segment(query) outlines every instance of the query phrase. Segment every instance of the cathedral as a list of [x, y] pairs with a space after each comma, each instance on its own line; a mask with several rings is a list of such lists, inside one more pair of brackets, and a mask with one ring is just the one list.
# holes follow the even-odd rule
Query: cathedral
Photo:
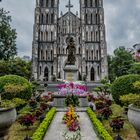
[[[51, 81], [55, 79], [60, 79], [69, 80], [67, 75], [77, 77], [72, 80], [82, 81], [80, 80], [92, 81], [97, 82], [104, 78], [108, 76], [107, 53], [107, 49], [105, 32], [104, 15], [103, 0], [74, 0], [79, 2], [80, 7], [79, 12], [73, 13], [71, 8], [78, 8], [73, 6], [70, 0], [66, 0], [68, 4], [63, 8], [67, 8], [67, 13], [60, 12], [60, 0], [36, 0], [35, 17], [35, 21], [34, 25], [32, 53], [32, 75], [34, 79], [44, 81]], [[75, 52], [70, 58], [68, 47], [71, 39], [72, 41]], [[72, 58], [76, 61], [67, 67], [68, 59]], [[69, 73], [72, 69], [73, 73]]]

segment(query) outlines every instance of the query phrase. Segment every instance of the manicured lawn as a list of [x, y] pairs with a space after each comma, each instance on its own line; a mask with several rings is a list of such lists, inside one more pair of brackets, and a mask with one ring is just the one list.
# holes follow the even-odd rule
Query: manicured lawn
[[128, 116], [124, 115], [123, 111], [123, 107], [122, 109], [119, 105], [113, 104], [111, 107], [113, 112], [113, 116], [111, 116], [109, 120], [103, 120], [103, 122], [102, 122], [104, 126], [111, 136], [114, 137], [117, 135], [117, 132], [113, 132], [111, 127], [109, 126], [109, 122], [112, 117], [117, 116], [122, 116], [125, 120], [124, 124], [124, 128], [122, 129], [121, 130], [119, 133], [123, 139], [124, 140], [136, 140], [136, 132], [132, 125], [128, 122], [127, 117]]

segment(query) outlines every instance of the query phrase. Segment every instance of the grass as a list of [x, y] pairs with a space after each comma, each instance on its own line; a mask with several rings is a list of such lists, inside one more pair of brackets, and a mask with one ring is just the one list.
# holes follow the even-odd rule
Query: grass
[[27, 130], [26, 127], [25, 127], [21, 125], [17, 122], [14, 123], [11, 127], [9, 131], [9, 135], [8, 133], [9, 139], [7, 140], [25, 140], [23, 139], [27, 136], [31, 137], [32, 136], [34, 132], [37, 128], [39, 125], [39, 121], [36, 121], [34, 125], [32, 126]]
[[113, 138], [117, 135], [117, 131], [116, 133], [112, 131], [112, 129], [109, 125], [109, 124], [110, 119], [114, 118], [113, 117], [117, 116], [121, 116], [123, 117], [125, 121], [124, 124], [124, 128], [120, 130], [122, 131], [119, 132], [120, 136], [124, 139], [122, 140], [136, 140], [136, 132], [132, 125], [128, 122], [127, 117], [123, 112], [124, 112], [122, 107], [118, 106], [120, 105], [113, 104], [111, 107], [113, 112], [113, 114], [110, 118], [109, 120], [106, 120], [102, 121], [103, 124], [106, 129]]

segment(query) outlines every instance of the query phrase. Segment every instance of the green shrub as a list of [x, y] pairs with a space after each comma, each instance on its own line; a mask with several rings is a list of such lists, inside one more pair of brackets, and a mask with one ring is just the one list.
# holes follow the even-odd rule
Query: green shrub
[[102, 140], [113, 140], [113, 139], [106, 130], [103, 126], [101, 122], [97, 119], [96, 114], [89, 108], [87, 108], [87, 112], [90, 118], [92, 123], [93, 123], [93, 125], [98, 133], [98, 134]]
[[24, 78], [16, 75], [8, 75], [0, 77], [0, 93], [2, 93], [2, 98], [5, 99], [11, 99], [16, 98], [27, 99], [27, 100], [31, 98], [32, 91], [32, 87], [29, 81]]
[[78, 106], [79, 106], [79, 99], [77, 95], [72, 95], [74, 94], [70, 95], [67, 95], [66, 99], [65, 100], [65, 105], [67, 106], [71, 105], [75, 107]]
[[119, 104], [121, 103], [119, 99], [121, 97], [119, 96], [125, 95], [131, 93], [136, 93], [138, 92], [136, 88], [134, 87], [133, 83], [137, 81], [140, 81], [140, 75], [132, 74], [134, 75], [128, 75], [122, 76], [115, 80], [112, 85], [111, 87], [111, 91], [114, 101]]
[[127, 95], [120, 96], [120, 101], [126, 106], [130, 105], [131, 104], [137, 104], [135, 103], [139, 102], [140, 98], [140, 95], [138, 94], [133, 94], [131, 93]]
[[45, 119], [43, 121], [35, 132], [32, 137], [32, 140], [42, 140], [51, 122], [55, 114], [56, 110], [56, 108], [52, 108], [46, 115]]

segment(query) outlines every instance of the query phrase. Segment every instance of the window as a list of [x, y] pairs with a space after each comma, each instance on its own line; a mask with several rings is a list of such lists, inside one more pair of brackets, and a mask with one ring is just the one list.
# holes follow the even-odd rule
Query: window
[[93, 49], [91, 52], [91, 58], [93, 61]]
[[94, 81], [95, 79], [95, 74], [93, 66], [91, 69], [91, 81]]
[[49, 22], [49, 17], [47, 12], [46, 17], [46, 24], [50, 23]]
[[40, 6], [43, 7], [44, 5], [44, 0], [40, 0]]
[[97, 8], [98, 4], [98, 0], [95, 0], [95, 5]]
[[54, 1], [55, 0], [51, 0], [51, 7], [54, 7], [54, 3], [55, 5]]
[[51, 41], [53, 41], [53, 32], [51, 30]]
[[53, 75], [53, 65], [51, 68], [51, 75]]
[[44, 16], [45, 15], [41, 14], [41, 24], [45, 23], [44, 22]]
[[53, 51], [51, 49], [51, 60], [53, 60]]
[[41, 76], [42, 69], [40, 65], [40, 74]]
[[48, 41], [48, 31], [46, 31], [46, 41]]
[[49, 71], [47, 67], [46, 67], [44, 71], [44, 76], [46, 81], [48, 81], [49, 77]]
[[84, 3], [85, 3], [85, 7], [87, 7], [87, 0], [85, 0]]
[[51, 17], [51, 24], [55, 23], [54, 22], [54, 14], [52, 12]]
[[46, 59], [47, 61], [48, 54], [47, 50], [46, 53]]
[[97, 70], [98, 68], [98, 75], [100, 75], [100, 67], [98, 66]]
[[49, 5], [49, 0], [46, 0], [46, 7], [50, 6]]
[[94, 6], [93, 5], [93, 1], [91, 0], [90, 1], [90, 7]]
[[88, 21], [88, 16], [86, 12], [85, 17], [85, 22], [87, 25]]
[[86, 32], [86, 41], [88, 41], [88, 32]]

